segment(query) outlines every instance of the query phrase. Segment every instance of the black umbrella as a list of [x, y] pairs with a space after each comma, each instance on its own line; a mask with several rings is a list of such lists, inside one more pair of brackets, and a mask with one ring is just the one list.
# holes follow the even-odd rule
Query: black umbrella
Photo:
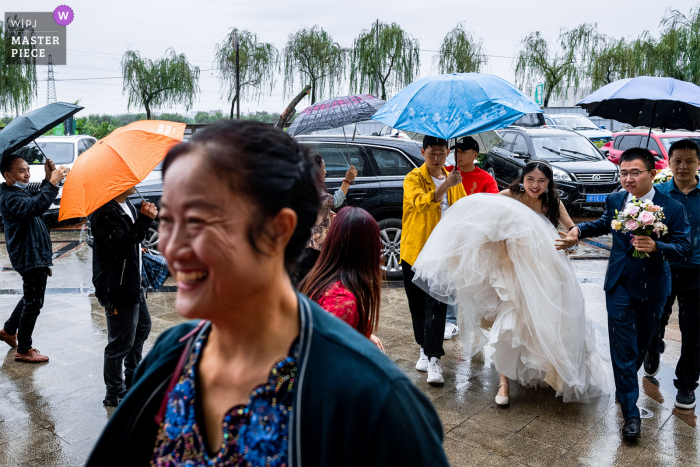
[[10, 154], [29, 143], [47, 131], [84, 108], [79, 106], [63, 102], [56, 102], [26, 113], [12, 120], [0, 133], [0, 155]]
[[308, 134], [315, 131], [342, 127], [346, 125], [370, 119], [378, 109], [385, 104], [384, 100], [365, 94], [359, 94], [337, 97], [317, 103], [303, 110], [288, 129], [288, 134], [292, 136]]
[[655, 125], [664, 128], [694, 131], [700, 129], [700, 87], [692, 83], [665, 77], [655, 77], [643, 76], [615, 81], [599, 89], [577, 104], [588, 111], [589, 115], [615, 120], [635, 126], [647, 126], [650, 130]]

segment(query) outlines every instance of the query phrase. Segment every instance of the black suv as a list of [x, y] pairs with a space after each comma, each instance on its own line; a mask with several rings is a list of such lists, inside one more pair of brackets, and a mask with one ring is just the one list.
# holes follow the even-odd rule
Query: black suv
[[411, 170], [422, 165], [424, 161], [420, 150], [421, 146], [415, 141], [392, 137], [358, 137], [346, 140], [341, 136], [300, 136], [296, 138], [301, 144], [308, 145], [311, 153], [319, 154], [324, 159], [326, 170], [326, 186], [332, 194], [339, 188], [348, 169], [352, 164], [359, 171], [353, 185], [349, 187], [344, 205], [361, 207], [369, 212], [378, 222], [381, 234], [385, 264], [388, 279], [400, 279], [402, 275], [399, 261], [404, 178]]
[[603, 211], [606, 196], [614, 192], [620, 187], [618, 167], [606, 159], [598, 149], [588, 138], [573, 131], [547, 128], [527, 128], [512, 126], [498, 132], [504, 141], [490, 150], [484, 162], [484, 168], [494, 177], [501, 188], [505, 188], [518, 177], [523, 167], [532, 160], [545, 160], [551, 164], [560, 198], [568, 208], [578, 208], [589, 211]]

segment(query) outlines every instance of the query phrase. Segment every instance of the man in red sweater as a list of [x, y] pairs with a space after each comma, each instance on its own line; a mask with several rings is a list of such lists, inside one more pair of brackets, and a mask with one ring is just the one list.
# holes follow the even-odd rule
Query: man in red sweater
[[[477, 142], [474, 138], [468, 136], [458, 139], [454, 147], [455, 155], [455, 163], [462, 176], [462, 182], [467, 195], [478, 193], [492, 193], [496, 194], [499, 192], [496, 181], [489, 173], [478, 167], [474, 163], [478, 156], [479, 152], [479, 146]], [[454, 166], [449, 166], [445, 169], [450, 172], [456, 167]]]
[[[492, 193], [496, 194], [499, 192], [497, 184], [493, 177], [489, 173], [478, 167], [476, 167], [474, 163], [478, 156], [479, 152], [479, 146], [476, 140], [471, 137], [464, 137], [457, 140], [454, 147], [455, 155], [455, 163], [462, 176], [462, 182], [467, 196], [477, 193]], [[447, 340], [460, 333], [457, 324], [456, 307], [453, 305], [448, 305], [447, 312], [444, 339]], [[451, 172], [456, 166], [449, 166], [445, 169]]]

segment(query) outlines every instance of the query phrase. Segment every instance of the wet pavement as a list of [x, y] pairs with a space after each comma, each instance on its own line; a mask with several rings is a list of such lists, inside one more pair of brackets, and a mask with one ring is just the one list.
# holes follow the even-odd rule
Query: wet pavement
[[[643, 420], [643, 437], [635, 443], [622, 440], [619, 434], [623, 421], [618, 408], [607, 396], [589, 404], [563, 403], [550, 389], [527, 389], [512, 383], [510, 407], [504, 409], [493, 403], [500, 377], [480, 353], [467, 360], [457, 338], [445, 342], [446, 356], [441, 360], [445, 384], [441, 387], [428, 386], [425, 374], [414, 369], [418, 348], [413, 340], [410, 317], [401, 283], [388, 283], [384, 291], [378, 334], [389, 356], [432, 401], [442, 420], [445, 432], [445, 448], [452, 465], [512, 466], [577, 465], [611, 466], [616, 465], [699, 465], [700, 432], [696, 428], [697, 412], [674, 409], [675, 390], [672, 381], [681, 346], [676, 312], [667, 329], [667, 348], [659, 375], [653, 380], [640, 376], [642, 391], [638, 405], [653, 412], [653, 418]], [[106, 340], [106, 323], [103, 310], [92, 296], [91, 271], [91, 249], [84, 243], [85, 231], [79, 224], [51, 230], [55, 255], [53, 276], [49, 278], [46, 299], [34, 333], [34, 345], [51, 359], [48, 364], [32, 365], [13, 362], [14, 351], [0, 342], [0, 466], [81, 466], [113, 410], [103, 406], [102, 358]], [[586, 241], [571, 258], [586, 298], [587, 313], [606, 336], [607, 320], [602, 287], [610, 241], [603, 237]], [[149, 293], [148, 302], [154, 323], [145, 351], [149, 350], [162, 331], [182, 321], [174, 310], [175, 286], [169, 278], [162, 291]], [[4, 245], [0, 247], [0, 324], [5, 321], [21, 296], [21, 277], [11, 269]]]

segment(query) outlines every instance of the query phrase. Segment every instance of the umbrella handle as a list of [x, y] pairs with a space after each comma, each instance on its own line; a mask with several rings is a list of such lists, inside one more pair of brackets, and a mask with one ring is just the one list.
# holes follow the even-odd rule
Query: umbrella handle
[[148, 202], [145, 199], [136, 187], [134, 187], [135, 190], [139, 195], [142, 199], [143, 202]]

